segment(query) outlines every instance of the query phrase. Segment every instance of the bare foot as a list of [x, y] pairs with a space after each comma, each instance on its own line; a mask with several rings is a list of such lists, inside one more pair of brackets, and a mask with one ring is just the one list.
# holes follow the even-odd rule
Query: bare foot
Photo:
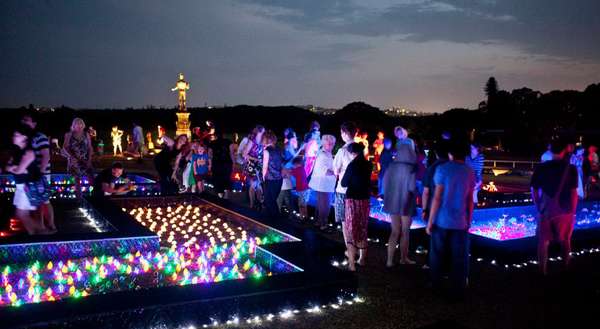
[[399, 263], [403, 265], [412, 265], [416, 264], [416, 262], [407, 258], [402, 260]]

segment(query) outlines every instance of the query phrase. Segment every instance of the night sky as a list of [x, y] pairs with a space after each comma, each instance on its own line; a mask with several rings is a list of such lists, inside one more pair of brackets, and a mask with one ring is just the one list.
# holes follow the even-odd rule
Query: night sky
[[340, 107], [352, 101], [361, 100], [379, 107], [402, 106], [419, 111], [440, 112], [452, 107], [474, 107], [484, 98], [483, 85], [489, 76], [496, 76], [502, 89], [510, 90], [524, 86], [543, 91], [558, 89], [581, 89], [600, 80], [600, 0], [472, 0], [468, 1], [386, 0], [343, 1], [315, 0], [274, 0], [82, 1], [2, 0], [0, 6], [0, 107], [13, 107], [32, 103], [42, 106], [64, 105], [89, 108], [159, 106], [176, 106], [176, 94], [169, 91], [181, 70], [191, 84], [188, 106], [251, 104], [275, 105], [310, 104], [327, 107]]

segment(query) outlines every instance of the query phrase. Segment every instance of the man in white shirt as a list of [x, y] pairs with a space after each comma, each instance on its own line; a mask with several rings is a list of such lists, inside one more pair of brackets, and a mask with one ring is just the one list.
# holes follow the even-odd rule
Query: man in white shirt
[[[345, 220], [345, 204], [346, 188], [341, 186], [341, 181], [348, 165], [354, 158], [348, 149], [348, 146], [354, 142], [354, 138], [357, 132], [357, 129], [355, 124], [351, 122], [346, 122], [341, 125], [340, 129], [341, 137], [345, 144], [337, 152], [333, 161], [333, 171], [337, 178], [337, 184], [335, 194], [334, 211], [335, 209], [335, 219], [337, 223], [341, 223], [343, 228]], [[362, 248], [359, 260], [364, 259], [362, 254], [363, 250]], [[348, 238], [344, 235], [345, 243]]]

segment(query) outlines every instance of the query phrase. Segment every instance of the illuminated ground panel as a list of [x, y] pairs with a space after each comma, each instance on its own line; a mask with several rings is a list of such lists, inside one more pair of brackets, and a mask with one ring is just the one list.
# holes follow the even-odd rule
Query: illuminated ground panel
[[301, 240], [248, 218], [197, 198], [162, 197], [154, 198], [116, 199], [119, 206], [141, 223], [159, 235], [162, 247], [159, 252], [137, 252], [118, 255], [106, 255], [57, 261], [34, 261], [27, 263], [1, 265], [0, 307], [17, 307], [25, 304], [57, 301], [66, 298], [79, 298], [122, 291], [200, 284], [210, 284], [227, 280], [256, 280], [273, 275], [303, 271], [302, 269], [263, 249], [259, 245]]
[[[536, 220], [537, 212], [535, 206], [531, 205], [529, 206], [505, 207], [499, 208], [477, 209], [474, 211], [472, 227], [471, 226], [470, 233], [487, 238], [502, 241], [520, 239], [534, 237], [537, 225]], [[600, 202], [583, 201], [579, 203], [576, 215], [575, 230], [583, 230], [587, 229], [600, 228]]]

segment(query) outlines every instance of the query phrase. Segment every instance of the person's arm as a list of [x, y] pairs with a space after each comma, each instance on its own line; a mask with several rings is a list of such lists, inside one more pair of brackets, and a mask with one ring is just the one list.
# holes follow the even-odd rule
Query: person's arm
[[34, 161], [35, 157], [34, 152], [30, 150], [26, 151], [18, 165], [9, 168], [12, 170], [8, 170], [14, 174], [22, 174], [27, 172], [27, 167]]
[[339, 150], [336, 154], [333, 161], [333, 166], [332, 168], [333, 174], [338, 177], [341, 171], [341, 150]]
[[212, 150], [209, 149], [210, 153], [209, 151], [208, 160], [208, 172], [212, 172]]
[[242, 157], [246, 160], [250, 159], [249, 152], [250, 151], [252, 147], [254, 142], [250, 140], [248, 140], [244, 147], [242, 151]]
[[67, 156], [72, 158], [77, 159], [70, 151], [69, 144], [71, 134], [70, 132], [66, 132], [64, 137], [63, 146], [62, 148], [64, 152]]
[[266, 175], [267, 175], [269, 159], [270, 155], [269, 156], [269, 151], [265, 150], [263, 154], [262, 167], [262, 175], [263, 179], [266, 179]]
[[424, 187], [422, 195], [422, 205], [423, 209], [422, 213], [422, 217], [424, 220], [428, 220], [428, 215], [430, 211], [430, 209], [427, 209], [427, 207], [430, 195], [430, 188], [428, 187]]
[[431, 231], [434, 223], [434, 219], [435, 219], [439, 211], [439, 209], [441, 205], [442, 196], [444, 189], [444, 185], [437, 185], [435, 186], [434, 195], [432, 201], [431, 209], [430, 210], [429, 217], [426, 229], [426, 233], [431, 236]]
[[474, 188], [470, 188], [467, 194], [466, 195], [466, 201], [465, 199], [467, 212], [466, 214], [467, 228], [468, 230], [471, 226], [472, 218], [474, 206], [473, 198]]
[[48, 166], [50, 161], [50, 151], [49, 147], [45, 147], [40, 150], [41, 158], [40, 169], [42, 173], [43, 173]]
[[577, 189], [576, 188], [570, 190], [570, 202], [571, 208], [573, 215], [575, 215], [577, 207], [578, 199]]

